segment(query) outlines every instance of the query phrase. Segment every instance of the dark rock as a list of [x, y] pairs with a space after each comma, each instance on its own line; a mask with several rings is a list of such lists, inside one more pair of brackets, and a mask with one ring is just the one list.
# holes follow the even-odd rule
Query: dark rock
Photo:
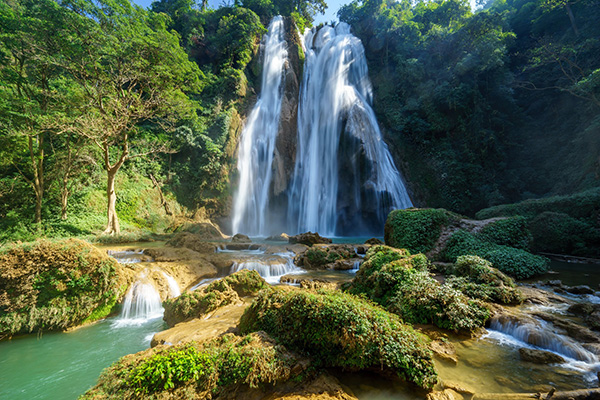
[[568, 292], [574, 294], [583, 295], [590, 294], [594, 294], [594, 290], [589, 287], [590, 286], [584, 285], [578, 285], [580, 286], [567, 287], [564, 289]]
[[590, 303], [578, 303], [571, 305], [568, 309], [569, 312], [574, 314], [577, 315], [587, 315], [591, 314], [594, 310], [594, 306]]
[[564, 358], [558, 355], [551, 352], [540, 350], [525, 348], [520, 348], [519, 353], [522, 360], [538, 364], [546, 364], [563, 363], [565, 362]]
[[365, 244], [371, 245], [375, 245], [384, 244], [384, 242], [379, 239], [375, 238], [372, 238], [365, 241]]
[[238, 233], [233, 236], [231, 240], [232, 243], [250, 243], [252, 242], [250, 238], [246, 235]]
[[550, 280], [552, 281], [548, 281], [547, 283], [549, 286], [562, 287], [563, 285], [561, 280]]
[[332, 240], [321, 236], [317, 233], [308, 232], [289, 237], [289, 243], [294, 244], [298, 243], [303, 244], [310, 246], [317, 244], [331, 244]]

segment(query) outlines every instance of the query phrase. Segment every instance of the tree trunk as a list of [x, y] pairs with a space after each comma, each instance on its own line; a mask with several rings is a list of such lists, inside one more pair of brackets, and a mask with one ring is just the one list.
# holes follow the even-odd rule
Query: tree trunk
[[103, 234], [120, 234], [120, 227], [118, 217], [116, 211], [116, 202], [115, 183], [115, 179], [118, 169], [108, 169], [107, 172], [107, 196], [108, 202], [107, 213], [108, 221], [106, 229]]
[[33, 187], [36, 196], [35, 219], [35, 224], [40, 224], [42, 220], [41, 214], [43, 201], [44, 189], [44, 172], [43, 165], [44, 159], [43, 140], [44, 138], [42, 134], [36, 135], [37, 143], [37, 149], [34, 149], [34, 140], [33, 136], [28, 136], [28, 143], [31, 163], [34, 177], [31, 183]]
[[61, 191], [61, 219], [63, 220], [67, 220], [67, 215], [68, 199], [69, 193], [67, 185], [67, 181], [66, 177], [64, 178], [63, 179], [63, 185]]
[[576, 36], [579, 36], [578, 28], [577, 27], [574, 16], [571, 9], [569, 2], [565, 2], [565, 8], [567, 13], [573, 30]]
[[152, 173], [151, 175], [150, 173], [150, 177], [153, 183], [153, 184], [157, 189], [159, 193], [161, 204], [164, 207], [166, 215], [171, 216], [173, 215], [172, 211], [171, 211], [167, 201], [166, 200], [160, 187], [158, 182]]

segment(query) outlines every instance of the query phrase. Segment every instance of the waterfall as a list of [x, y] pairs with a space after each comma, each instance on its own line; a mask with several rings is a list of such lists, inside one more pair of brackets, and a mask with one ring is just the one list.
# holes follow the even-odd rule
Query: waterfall
[[263, 66], [261, 90], [259, 98], [242, 133], [239, 151], [238, 168], [240, 176], [239, 188], [234, 200], [233, 223], [233, 233], [243, 232], [249, 235], [267, 236], [267, 225], [270, 187], [272, 179], [272, 163], [279, 124], [283, 90], [282, 84], [285, 64], [287, 60], [287, 47], [284, 37], [284, 22], [282, 16], [278, 16], [273, 19], [263, 40]]
[[258, 272], [260, 276], [264, 278], [269, 283], [278, 283], [281, 276], [292, 273], [300, 273], [305, 271], [294, 264], [293, 259], [294, 253], [285, 252], [273, 254], [281, 259], [273, 260], [264, 259], [264, 260], [257, 259], [238, 262], [233, 263], [230, 269], [230, 273], [232, 274], [241, 270], [253, 270]]
[[166, 280], [169, 288], [169, 297], [172, 298], [178, 297], [181, 293], [181, 291], [178, 284], [173, 277], [164, 272], [162, 272], [162, 273]]
[[117, 325], [123, 325], [140, 324], [155, 318], [161, 317], [164, 311], [162, 307], [160, 296], [157, 290], [148, 280], [145, 273], [142, 273], [127, 292], [120, 317], [117, 321]]
[[[305, 63], [298, 115], [298, 138], [296, 162], [292, 186], [289, 193], [288, 218], [291, 232], [316, 231], [326, 235], [331, 235], [376, 229], [380, 230], [389, 211], [395, 208], [406, 208], [412, 205], [400, 175], [384, 142], [372, 107], [372, 91], [362, 42], [350, 33], [350, 26], [341, 22], [334, 28], [326, 25], [320, 29], [307, 30], [304, 36]], [[344, 221], [345, 226], [338, 226], [338, 221]], [[371, 211], [370, 216], [366, 210], [367, 206]], [[347, 143], [342, 149], [340, 143]], [[339, 181], [342, 174], [345, 180]]]

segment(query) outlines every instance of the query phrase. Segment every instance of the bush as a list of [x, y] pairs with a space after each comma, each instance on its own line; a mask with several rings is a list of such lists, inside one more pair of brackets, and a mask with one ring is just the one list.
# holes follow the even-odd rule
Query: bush
[[544, 273], [548, 267], [548, 261], [546, 258], [529, 253], [523, 250], [488, 242], [476, 235], [463, 230], [459, 230], [449, 239], [442, 254], [443, 259], [450, 262], [456, 262], [459, 257], [465, 255], [475, 255], [485, 259], [491, 262], [492, 266], [507, 274], [519, 279], [524, 279]]
[[509, 304], [521, 303], [523, 299], [522, 295], [511, 278], [491, 266], [490, 262], [479, 257], [475, 256], [460, 256], [452, 268], [447, 271], [454, 276], [446, 278], [446, 284], [454, 288], [471, 297], [486, 301]]
[[404, 252], [399, 251], [395, 253], [385, 246], [373, 246], [367, 253], [366, 260], [362, 265], [355, 278], [347, 289], [351, 294], [365, 294], [368, 298], [385, 307], [390, 311], [400, 315], [408, 323], [431, 323], [441, 328], [453, 330], [472, 330], [483, 325], [489, 317], [489, 311], [482, 303], [470, 299], [457, 290], [445, 285], [441, 285], [434, 279], [430, 277], [427, 266], [429, 261], [421, 254], [411, 256]]
[[242, 337], [228, 334], [201, 344], [195, 342], [163, 348], [157, 351], [149, 350], [145, 354], [127, 356], [103, 372], [97, 385], [83, 395], [81, 399], [136, 398], [187, 398], [185, 389], [188, 388], [195, 398], [208, 398], [235, 385], [246, 385], [252, 388], [257, 388], [264, 384], [287, 380], [291, 377], [291, 367], [297, 360], [283, 347], [278, 345], [262, 331]]
[[174, 299], [164, 300], [163, 305], [165, 310], [164, 319], [169, 326], [174, 326], [176, 323], [190, 319], [200, 317], [220, 307], [240, 301], [240, 297], [254, 295], [264, 288], [269, 286], [263, 278], [256, 271], [242, 270], [222, 279], [211, 283], [205, 287], [192, 292], [186, 292]]
[[544, 212], [537, 216], [531, 221], [530, 228], [534, 236], [533, 248], [537, 251], [541, 251], [564, 254], [583, 255], [589, 255], [596, 256], [600, 255], [600, 231], [589, 223], [574, 218], [564, 213]]
[[371, 368], [385, 369], [423, 388], [431, 388], [437, 380], [431, 353], [423, 336], [417, 333], [409, 326], [403, 324], [397, 316], [390, 314], [378, 307], [349, 294], [322, 290], [317, 292], [282, 289], [277, 289], [270, 292], [262, 292], [242, 316], [240, 323], [240, 330], [245, 333], [260, 330], [264, 330], [290, 349], [300, 351], [311, 356], [317, 364], [326, 367], [340, 367], [352, 370]]
[[385, 224], [385, 231], [384, 235], [386, 244], [393, 247], [407, 249], [411, 252], [416, 253], [425, 253], [432, 250], [442, 231], [443, 227], [459, 221], [460, 219], [457, 215], [443, 209], [413, 209], [395, 210], [389, 214]]
[[126, 288], [125, 283], [118, 274], [119, 265], [116, 261], [87, 243], [76, 239], [55, 242], [43, 241], [21, 245], [5, 246], [0, 252], [0, 321], [0, 334], [10, 334], [27, 333], [39, 330], [62, 330], [85, 322], [103, 318], [108, 315]]
[[479, 235], [486, 240], [497, 244], [521, 249], [526, 250], [529, 248], [532, 238], [531, 234], [528, 227], [527, 219], [520, 216], [516, 216], [498, 220], [485, 226], [484, 226]]

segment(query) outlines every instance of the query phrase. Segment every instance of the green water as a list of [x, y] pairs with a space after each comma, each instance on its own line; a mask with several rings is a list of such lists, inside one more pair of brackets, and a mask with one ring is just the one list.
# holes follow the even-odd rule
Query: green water
[[161, 317], [137, 326], [113, 327], [114, 317], [95, 324], [67, 333], [46, 333], [39, 337], [32, 335], [16, 338], [12, 340], [0, 342], [0, 399], [12, 400], [49, 399], [59, 399], [64, 400], [75, 399], [95, 384], [102, 370], [123, 356], [140, 351], [149, 347], [152, 334], [165, 328]]

